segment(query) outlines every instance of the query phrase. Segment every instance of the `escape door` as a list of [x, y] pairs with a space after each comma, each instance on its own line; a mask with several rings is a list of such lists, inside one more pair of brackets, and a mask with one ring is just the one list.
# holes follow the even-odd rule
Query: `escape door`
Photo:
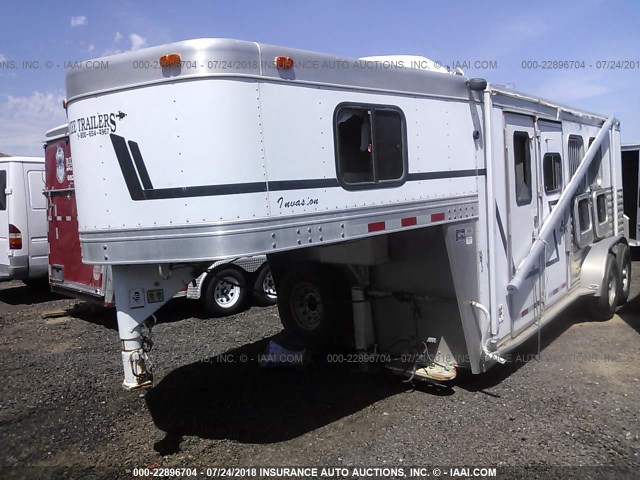
[[[510, 269], [509, 280], [514, 276], [516, 270], [529, 252], [539, 227], [538, 168], [534, 118], [515, 114], [505, 114], [505, 134], [507, 185], [506, 189], [508, 213], [508, 248]], [[525, 280], [519, 290], [508, 295], [509, 312], [511, 321], [511, 333], [513, 337], [536, 319], [536, 311], [539, 306], [540, 281], [539, 268], [536, 268]]]

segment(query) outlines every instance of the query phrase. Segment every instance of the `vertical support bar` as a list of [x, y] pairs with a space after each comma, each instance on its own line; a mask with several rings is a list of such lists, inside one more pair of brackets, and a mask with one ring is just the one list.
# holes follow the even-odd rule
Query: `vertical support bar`
[[486, 227], [488, 236], [487, 253], [487, 258], [489, 282], [489, 308], [490, 332], [492, 336], [498, 335], [498, 327], [497, 304], [495, 293], [496, 288], [495, 279], [494, 254], [495, 244], [495, 228], [497, 224], [496, 217], [496, 204], [494, 194], [494, 181], [492, 151], [492, 128], [491, 119], [493, 111], [491, 98], [492, 92], [488, 86], [484, 92], [484, 142], [486, 178], [486, 202], [487, 220]]

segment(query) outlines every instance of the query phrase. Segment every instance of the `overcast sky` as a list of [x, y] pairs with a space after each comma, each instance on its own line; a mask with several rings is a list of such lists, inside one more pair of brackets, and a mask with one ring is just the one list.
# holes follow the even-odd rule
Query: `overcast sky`
[[[0, 43], [0, 152], [16, 155], [41, 155], [44, 131], [67, 121], [63, 108], [65, 63], [192, 38], [223, 37], [263, 42], [351, 57], [390, 54], [422, 55], [449, 65], [458, 61], [469, 76], [478, 76], [519, 90], [606, 115], [614, 114], [622, 123], [623, 142], [640, 142], [640, 2], [606, 0], [517, 2], [513, 1], [318, 1], [182, 1], [38, 2], [24, 0], [3, 3]], [[523, 69], [523, 62], [532, 61], [572, 61], [585, 68], [561, 69]], [[635, 68], [597, 68], [606, 61], [628, 61], [614, 66]], [[496, 68], [473, 68], [477, 61], [495, 62]]]

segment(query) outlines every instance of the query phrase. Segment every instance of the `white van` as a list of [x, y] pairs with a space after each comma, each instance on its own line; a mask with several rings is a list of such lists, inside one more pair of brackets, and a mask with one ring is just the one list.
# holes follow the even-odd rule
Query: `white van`
[[48, 251], [46, 205], [46, 200], [43, 194], [44, 184], [44, 159], [33, 157], [2, 157], [0, 161], [0, 280], [20, 279], [27, 282], [46, 278], [48, 270]]

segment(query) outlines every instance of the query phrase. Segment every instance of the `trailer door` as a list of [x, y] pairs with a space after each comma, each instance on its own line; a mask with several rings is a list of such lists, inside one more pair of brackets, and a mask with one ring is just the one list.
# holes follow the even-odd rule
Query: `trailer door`
[[[507, 169], [506, 203], [508, 207], [508, 246], [511, 269], [509, 282], [518, 267], [529, 251], [539, 227], [537, 149], [534, 141], [535, 137], [534, 118], [515, 114], [505, 114], [505, 138]], [[521, 289], [509, 295], [509, 310], [511, 321], [511, 335], [515, 335], [535, 320], [540, 303], [540, 280], [539, 270], [534, 270], [534, 274], [529, 276]]]
[[29, 277], [46, 276], [48, 264], [49, 245], [47, 239], [47, 228], [46, 201], [43, 191], [45, 185], [44, 180], [44, 169], [41, 165], [25, 164], [24, 169], [26, 181], [27, 195], [28, 250], [29, 254]]
[[[567, 175], [564, 171], [562, 155], [563, 149], [562, 128], [560, 123], [545, 121], [538, 121], [539, 135], [539, 140], [541, 164], [539, 170], [542, 186], [541, 191], [542, 197], [541, 212], [542, 224], [550, 214], [553, 207], [557, 204], [567, 179]], [[565, 246], [565, 235], [570, 213], [568, 209], [561, 222], [553, 232], [553, 242], [549, 242], [546, 246], [546, 253], [544, 277], [545, 308], [558, 301], [568, 289], [567, 280], [567, 255]]]
[[83, 264], [80, 244], [72, 160], [69, 142], [66, 137], [47, 143], [45, 151], [46, 191], [48, 200], [49, 220], [48, 234], [50, 247], [49, 260], [49, 278], [52, 290], [72, 296], [84, 298], [88, 295], [103, 302], [104, 288], [103, 281], [106, 267]]

